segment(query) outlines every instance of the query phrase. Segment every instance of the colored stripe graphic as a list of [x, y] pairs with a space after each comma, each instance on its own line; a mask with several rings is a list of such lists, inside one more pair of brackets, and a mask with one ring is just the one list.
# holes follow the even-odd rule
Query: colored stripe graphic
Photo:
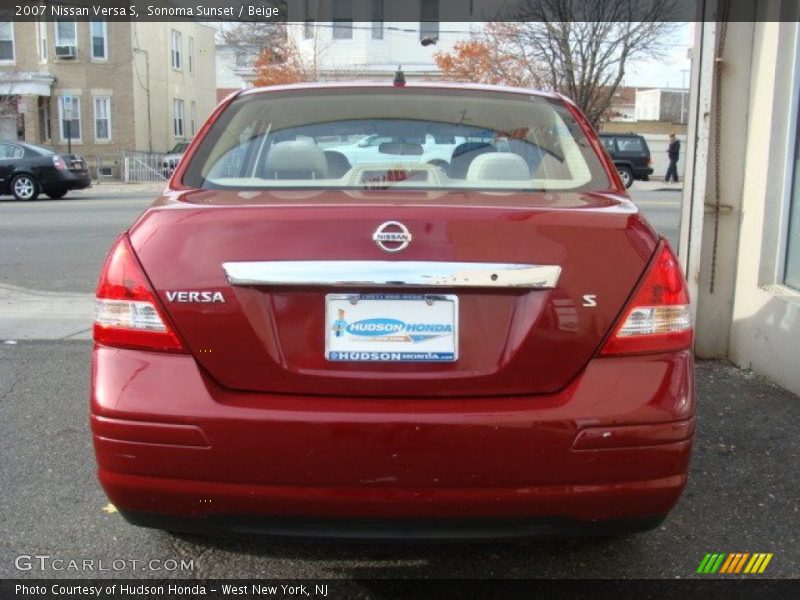
[[773, 553], [768, 553], [767, 555], [766, 553], [764, 560], [761, 564], [760, 569], [759, 567], [758, 573], [763, 573], [773, 556]]
[[704, 574], [713, 574], [717, 573], [724, 574], [759, 574], [764, 572], [767, 566], [773, 557], [773, 553], [707, 553], [697, 568], [696, 572]]
[[706, 554], [703, 560], [697, 570], [697, 573], [713, 574], [717, 572], [722, 564], [726, 556], [726, 553], [715, 553], [711, 554]]
[[707, 565], [710, 560], [711, 556], [712, 555], [707, 553], [701, 562], [696, 571], [696, 573], [704, 573]]
[[732, 553], [727, 556], [727, 558], [720, 569], [719, 573], [728, 573], [737, 560], [739, 555], [735, 553]]
[[727, 573], [739, 573], [743, 567], [746, 560], [749, 556], [749, 553], [737, 553], [736, 558], [730, 567]]

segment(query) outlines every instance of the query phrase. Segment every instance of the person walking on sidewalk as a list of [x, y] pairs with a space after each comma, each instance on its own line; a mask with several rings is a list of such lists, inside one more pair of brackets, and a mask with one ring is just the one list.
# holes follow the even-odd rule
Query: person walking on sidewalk
[[669, 137], [670, 141], [668, 149], [669, 166], [665, 178], [665, 182], [669, 183], [671, 179], [678, 184], [677, 164], [680, 152], [680, 141], [676, 139], [675, 133], [671, 133]]

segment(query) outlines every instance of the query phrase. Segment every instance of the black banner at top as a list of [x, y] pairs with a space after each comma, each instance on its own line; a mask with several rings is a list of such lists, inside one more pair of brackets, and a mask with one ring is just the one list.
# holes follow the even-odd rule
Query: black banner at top
[[72, 19], [83, 21], [102, 19], [110, 21], [202, 21], [321, 22], [426, 22], [549, 21], [601, 21], [614, 22], [669, 21], [678, 22], [723, 20], [730, 21], [800, 21], [800, 0], [782, 0], [775, 2], [760, 0], [377, 0], [243, 0], [0, 0], [0, 20], [26, 21]]

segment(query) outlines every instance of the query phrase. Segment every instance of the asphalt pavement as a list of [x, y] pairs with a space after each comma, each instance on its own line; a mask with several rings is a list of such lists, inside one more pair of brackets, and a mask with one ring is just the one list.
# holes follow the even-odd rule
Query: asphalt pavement
[[[98, 188], [80, 197], [30, 203], [0, 202], [0, 488], [0, 577], [273, 577], [277, 578], [468, 577], [522, 578], [527, 577], [691, 578], [707, 552], [774, 552], [766, 576], [800, 577], [800, 478], [797, 467], [800, 462], [800, 398], [723, 362], [700, 362], [697, 369], [699, 415], [697, 439], [689, 485], [683, 499], [660, 528], [647, 533], [611, 538], [501, 544], [345, 544], [262, 539], [217, 539], [174, 535], [128, 526], [109, 504], [96, 482], [87, 413], [90, 350], [91, 294], [105, 254], [113, 239], [147, 206], [158, 191], [147, 188]], [[660, 191], [658, 184], [636, 185], [631, 195], [660, 232], [677, 240], [680, 190]], [[122, 570], [85, 572], [34, 568], [19, 571], [20, 556], [46, 555], [67, 560], [126, 561]], [[190, 561], [192, 567], [154, 570], [152, 561]], [[56, 311], [54, 321], [76, 329], [59, 330], [45, 319]]]
[[[499, 544], [366, 544], [290, 541], [275, 539], [220, 539], [174, 535], [130, 526], [111, 510], [95, 479], [87, 411], [90, 346], [89, 341], [34, 341], [0, 345], [0, 522], [0, 577], [86, 577], [87, 572], [15, 569], [19, 556], [45, 555], [66, 560], [127, 561], [125, 570], [87, 573], [91, 576], [170, 577], [374, 578], [525, 578], [529, 577], [670, 578], [698, 577], [694, 572], [707, 552], [774, 552], [766, 574], [771, 577], [798, 577], [800, 572], [800, 479], [796, 470], [800, 460], [800, 399], [761, 379], [719, 362], [698, 363], [698, 433], [688, 488], [676, 509], [657, 530], [623, 537]], [[192, 570], [152, 571], [143, 566], [153, 559], [164, 565], [193, 559]]]

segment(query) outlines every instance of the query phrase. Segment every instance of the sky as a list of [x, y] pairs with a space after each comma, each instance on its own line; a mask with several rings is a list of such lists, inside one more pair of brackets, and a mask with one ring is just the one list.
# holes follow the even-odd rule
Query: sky
[[663, 59], [655, 61], [639, 61], [630, 63], [626, 69], [626, 74], [624, 84], [633, 87], [670, 87], [674, 88], [689, 87], [691, 62], [688, 57], [688, 52], [693, 44], [694, 23], [681, 23], [668, 43], [666, 55]]

